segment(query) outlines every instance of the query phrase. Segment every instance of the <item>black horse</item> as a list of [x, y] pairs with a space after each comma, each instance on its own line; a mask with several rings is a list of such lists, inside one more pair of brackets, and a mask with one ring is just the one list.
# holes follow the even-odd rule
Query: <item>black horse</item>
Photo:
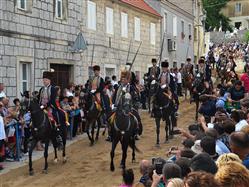
[[166, 143], [172, 134], [173, 136], [173, 127], [171, 119], [172, 112], [174, 111], [174, 104], [172, 100], [172, 98], [171, 100], [167, 94], [166, 95], [165, 89], [169, 89], [167, 88], [161, 88], [158, 82], [154, 81], [151, 85], [151, 89], [153, 92], [154, 93], [152, 97], [153, 108], [152, 111], [153, 112], [156, 124], [156, 133], [157, 135], [156, 146], [159, 146], [160, 123], [161, 119], [164, 121], [165, 121], [165, 130], [166, 134], [165, 141]]
[[[29, 111], [31, 114], [32, 124], [30, 128], [31, 132], [31, 138], [30, 138], [28, 147], [29, 151], [29, 174], [33, 176], [34, 172], [32, 166], [32, 153], [38, 141], [41, 141], [45, 143], [44, 155], [45, 161], [45, 165], [43, 170], [43, 174], [48, 172], [48, 164], [47, 160], [48, 154], [48, 149], [49, 143], [51, 140], [55, 151], [55, 161], [57, 161], [57, 153], [56, 149], [58, 148], [58, 142], [62, 143], [63, 140], [63, 163], [67, 162], [66, 161], [65, 147], [66, 143], [66, 130], [65, 121], [61, 123], [59, 129], [55, 128], [51, 123], [49, 119], [47, 114], [41, 109], [36, 98], [31, 98], [23, 97], [22, 101], [21, 102], [21, 114], [25, 114], [24, 113]], [[59, 136], [60, 140], [57, 140]], [[58, 134], [61, 133], [60, 135]]]
[[112, 115], [109, 120], [113, 122], [111, 122], [112, 145], [112, 148], [110, 154], [111, 157], [110, 170], [113, 171], [115, 170], [114, 163], [113, 161], [115, 153], [115, 149], [119, 141], [121, 143], [122, 149], [122, 159], [120, 165], [121, 169], [125, 169], [126, 165], [127, 151], [129, 145], [132, 149], [132, 162], [136, 161], [135, 160], [135, 151], [140, 151], [136, 148], [135, 141], [135, 136], [137, 131], [138, 125], [138, 121], [136, 117], [132, 114], [131, 101], [131, 96], [129, 93], [125, 93], [121, 98], [116, 110]]
[[[90, 144], [91, 146], [98, 140], [100, 128], [101, 126], [100, 116], [102, 115], [102, 109], [101, 109], [97, 107], [102, 107], [95, 102], [95, 96], [90, 92], [87, 91], [84, 95], [85, 108], [86, 116], [86, 127], [85, 131], [87, 132], [88, 137], [90, 141]], [[95, 127], [97, 123], [97, 128], [96, 137], [94, 136], [95, 132]], [[91, 130], [91, 134], [90, 132]]]

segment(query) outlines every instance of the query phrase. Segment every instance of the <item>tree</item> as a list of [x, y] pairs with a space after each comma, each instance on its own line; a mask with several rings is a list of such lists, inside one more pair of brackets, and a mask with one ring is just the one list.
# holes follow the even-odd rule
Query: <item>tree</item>
[[228, 18], [221, 13], [221, 9], [226, 6], [226, 5], [229, 0], [202, 0], [204, 10], [206, 11], [207, 15], [206, 21], [205, 24], [205, 28], [207, 31], [212, 30], [216, 28], [219, 29], [221, 25], [222, 27], [222, 31], [227, 31], [228, 29], [231, 33], [233, 29], [229, 23], [230, 22], [229, 18]]

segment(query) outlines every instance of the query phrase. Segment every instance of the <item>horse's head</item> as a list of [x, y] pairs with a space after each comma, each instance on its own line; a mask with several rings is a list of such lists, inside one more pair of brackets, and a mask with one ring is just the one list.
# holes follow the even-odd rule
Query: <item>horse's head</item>
[[26, 113], [35, 109], [35, 106], [38, 106], [39, 109], [38, 101], [36, 97], [31, 97], [27, 95], [25, 95], [21, 93], [22, 98], [20, 104], [20, 114], [22, 115]]
[[159, 83], [155, 80], [153, 80], [150, 85], [150, 95], [152, 96], [156, 94], [158, 90], [159, 86]]
[[[119, 103], [117, 108], [117, 112], [120, 113], [120, 112], [126, 115], [127, 115], [131, 112], [132, 106], [132, 98], [130, 93], [128, 92], [125, 91], [127, 90], [122, 90], [125, 92], [122, 96]], [[125, 87], [124, 89], [126, 89]]]

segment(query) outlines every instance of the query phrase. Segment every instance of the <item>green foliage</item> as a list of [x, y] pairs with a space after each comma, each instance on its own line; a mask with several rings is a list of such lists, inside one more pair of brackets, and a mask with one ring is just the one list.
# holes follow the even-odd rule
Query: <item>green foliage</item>
[[247, 31], [244, 35], [244, 41], [248, 43], [249, 41], [249, 31]]
[[208, 30], [212, 30], [216, 28], [219, 29], [220, 27], [220, 23], [222, 26], [222, 30], [225, 31], [229, 30], [230, 32], [232, 31], [232, 27], [229, 24], [229, 18], [228, 18], [221, 13], [220, 12], [223, 7], [225, 7], [225, 6], [229, 0], [202, 0], [204, 10], [206, 11], [207, 15], [206, 21], [205, 24], [205, 29]]

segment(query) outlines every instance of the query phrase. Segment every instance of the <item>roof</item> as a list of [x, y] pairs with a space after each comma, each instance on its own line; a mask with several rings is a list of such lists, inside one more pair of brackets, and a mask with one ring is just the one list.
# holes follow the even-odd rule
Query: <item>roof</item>
[[132, 6], [147, 12], [156, 16], [161, 17], [161, 15], [154, 9], [150, 6], [143, 0], [119, 0], [124, 3]]

